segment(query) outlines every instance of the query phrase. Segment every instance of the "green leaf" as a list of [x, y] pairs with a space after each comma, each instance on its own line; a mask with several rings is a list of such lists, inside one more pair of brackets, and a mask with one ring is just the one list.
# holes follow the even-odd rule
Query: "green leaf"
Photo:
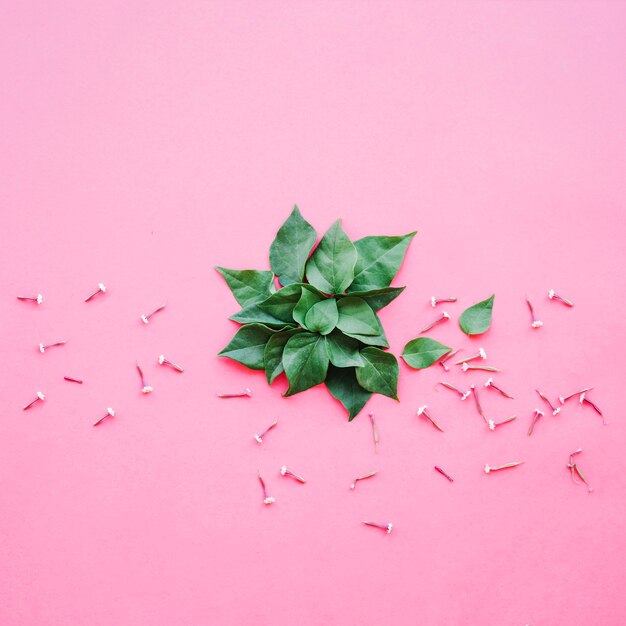
[[[385, 287], [385, 288], [362, 291], [358, 291], [350, 292], [348, 296], [359, 297], [366, 301], [369, 306], [375, 311], [378, 311], [386, 306], [402, 293], [405, 287]], [[341, 299], [346, 296], [340, 296]]]
[[286, 286], [293, 283], [301, 283], [304, 275], [304, 270], [307, 259], [317, 239], [317, 234], [315, 230], [302, 216], [297, 206], [294, 206], [293, 211], [280, 228], [270, 248], [270, 266], [282, 285]]
[[405, 346], [401, 356], [408, 365], [415, 369], [421, 369], [429, 367], [433, 364], [440, 358], [451, 350], [451, 348], [433, 339], [426, 337], [419, 337], [408, 342]]
[[305, 319], [306, 328], [312, 332], [317, 332], [323, 335], [329, 334], [336, 326], [338, 319], [338, 311], [335, 299], [330, 298], [314, 305], [308, 312]]
[[397, 385], [399, 372], [399, 368], [397, 360], [394, 355], [375, 347], [367, 347], [360, 352], [365, 362], [363, 366], [356, 369], [356, 375], [358, 383], [366, 390], [384, 395], [396, 400], [398, 400], [397, 391]]
[[403, 236], [368, 236], [356, 241], [354, 245], [358, 253], [358, 258], [356, 263], [354, 280], [348, 291], [361, 291], [382, 288], [389, 286], [399, 269], [408, 246], [415, 235], [416, 231]]
[[461, 315], [459, 319], [459, 324], [464, 333], [470, 335], [475, 335], [484, 333], [489, 329], [492, 317], [492, 311], [495, 294], [489, 298], [474, 305], [465, 310]]
[[264, 354], [264, 366], [268, 383], [271, 385], [278, 376], [284, 371], [282, 362], [282, 358], [285, 345], [290, 337], [301, 332], [303, 329], [296, 328], [277, 332], [271, 336], [265, 347]]
[[354, 297], [345, 297], [338, 300], [337, 304], [339, 315], [337, 327], [346, 334], [374, 335], [378, 335], [382, 329], [379, 321], [376, 315], [372, 309], [362, 298]]
[[324, 300], [325, 296], [315, 288], [303, 283], [301, 296], [293, 311], [293, 319], [302, 326], [305, 327], [305, 319], [308, 312], [313, 305]]
[[360, 341], [347, 336], [338, 331], [335, 331], [326, 336], [326, 348], [331, 363], [335, 366], [341, 368], [360, 366], [364, 364], [363, 359], [360, 354]]
[[357, 253], [355, 247], [337, 220], [329, 229], [322, 239], [306, 265], [306, 275], [309, 283], [321, 291], [328, 294], [340, 294], [352, 283], [354, 276], [354, 269], [357, 258]]
[[250, 323], [261, 323], [269, 325], [278, 325], [293, 324], [293, 311], [301, 296], [302, 284], [292, 284], [279, 290], [271, 295], [264, 301], [244, 308], [240, 311], [229, 318], [232, 320], [243, 324]]
[[330, 365], [325, 383], [331, 395], [339, 401], [348, 412], [350, 422], [360, 412], [373, 393], [362, 388], [357, 381], [354, 367], [348, 368], [337, 368]]
[[264, 353], [265, 347], [271, 337], [278, 331], [270, 328], [262, 324], [248, 324], [241, 327], [227, 346], [218, 353], [218, 356], [226, 357], [238, 362], [252, 369], [260, 370], [264, 368]]
[[218, 266], [214, 267], [223, 277], [230, 288], [237, 302], [243, 307], [265, 300], [272, 293], [271, 289], [273, 285], [274, 276], [271, 271], [247, 270], [241, 270], [229, 269]]
[[302, 332], [290, 338], [286, 343], [283, 354], [283, 367], [289, 383], [288, 389], [284, 396], [291, 396], [323, 382], [326, 377], [329, 361], [325, 344], [325, 337], [320, 335], [307, 332]]
[[373, 346], [378, 346], [388, 348], [389, 346], [388, 342], [384, 333], [381, 328], [381, 333], [377, 335], [362, 335], [358, 334], [344, 333], [349, 337], [353, 338], [365, 344]]

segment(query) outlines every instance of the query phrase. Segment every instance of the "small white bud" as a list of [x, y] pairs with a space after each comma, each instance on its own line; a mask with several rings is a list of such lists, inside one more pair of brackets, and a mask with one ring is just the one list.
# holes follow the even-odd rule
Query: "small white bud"
[[43, 298], [42, 294], [38, 294], [36, 300], [38, 305], [42, 303], [43, 302]]
[[487, 354], [483, 347], [479, 348], [479, 354], [480, 356], [483, 360], [487, 358]]
[[486, 381], [484, 386], [487, 387], [491, 386], [493, 382], [493, 377], [491, 377]]
[[467, 399], [471, 394], [471, 391], [466, 391], [461, 397], [461, 401], [463, 401]]
[[442, 312], [442, 317], [448, 319], [450, 319], [450, 315], [446, 312], [444, 312], [446, 311]]
[[107, 408], [107, 413], [111, 416], [115, 416], [115, 411], [110, 407]]
[[287, 466], [283, 465], [280, 470], [281, 474], [281, 475], [285, 476], [287, 472]]
[[147, 385], [142, 388], [142, 393], [147, 394], [152, 392], [153, 391], [153, 387]]
[[464, 372], [468, 371], [469, 367], [470, 367], [467, 362], [464, 362], [462, 365], [462, 369]]
[[39, 346], [39, 350], [41, 353], [45, 353], [45, 347], [43, 343], [40, 343]]
[[493, 431], [495, 430], [496, 425], [494, 420], [490, 419], [488, 421], [489, 429]]
[[266, 497], [264, 500], [264, 504], [269, 505], [275, 503], [275, 498], [273, 497]]
[[549, 298], [552, 299], [554, 298], [555, 294], [555, 293], [554, 289], [550, 289], [548, 293]]
[[431, 296], [431, 305], [433, 308], [436, 307], [436, 303], [437, 304], [435, 296]]
[[99, 283], [98, 285], [99, 289], [103, 292], [106, 292], [107, 290], [106, 286], [102, 283]]
[[257, 434], [254, 435], [255, 440], [259, 443], [262, 443], [263, 440], [262, 437]]
[[422, 415], [427, 408], [427, 405], [425, 405], [420, 407], [419, 406], [417, 413], [418, 416]]
[[389, 523], [387, 527], [387, 534], [390, 534], [392, 530], [393, 526], [392, 523]]
[[490, 466], [487, 464], [486, 463], [484, 470], [487, 475], [491, 470]]
[[586, 393], [584, 391], [579, 397], [579, 403], [582, 405], [584, 401]]
[[149, 324], [149, 320], [145, 314], [142, 314], [141, 317], [141, 321], [145, 324]]
[[533, 329], [540, 328], [542, 325], [543, 327], [543, 322], [538, 320], [534, 320], [531, 325]]
[[37, 391], [37, 396], [41, 401], [45, 400], [45, 394], [43, 392], [39, 391]]
[[164, 355], [160, 355], [159, 358], [159, 364], [163, 365], [162, 364], [164, 363], [165, 359]]

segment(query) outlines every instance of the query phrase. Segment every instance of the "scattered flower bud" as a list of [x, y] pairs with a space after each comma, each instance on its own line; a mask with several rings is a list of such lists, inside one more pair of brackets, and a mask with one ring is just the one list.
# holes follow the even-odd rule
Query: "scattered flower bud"
[[98, 289], [90, 295], [85, 299], [85, 302], [89, 302], [92, 299], [97, 295], [101, 293], [106, 293], [107, 289], [105, 285], [103, 283], [99, 283], [98, 285]]
[[143, 323], [145, 324], [149, 324], [149, 321], [152, 316], [161, 311], [166, 307], [166, 305], [162, 305], [150, 313], [148, 314], [142, 314], [140, 318]]
[[513, 399], [513, 397], [494, 384], [492, 376], [485, 382], [484, 386], [487, 388], [491, 388], [495, 390], [505, 397], [512, 399]]
[[435, 296], [431, 296], [431, 305], [434, 309], [439, 303], [452, 303], [457, 301], [457, 298], [436, 298]]
[[280, 472], [282, 476], [289, 476], [293, 478], [299, 482], [303, 484], [307, 481], [287, 468], [288, 467], [284, 465], [280, 468]]
[[45, 395], [42, 391], [37, 391], [36, 394], [36, 398], [30, 402], [30, 403], [23, 407], [23, 410], [27, 410], [32, 407], [35, 403], [42, 401], [42, 403], [45, 399]]
[[391, 533], [393, 527], [392, 523], [384, 524], [377, 523], [365, 521], [361, 522], [365, 525], [366, 525], [382, 529], [386, 531], [388, 535], [389, 534]]
[[30, 301], [34, 302], [38, 305], [39, 305], [43, 302], [43, 298], [42, 294], [38, 294], [37, 296], [17, 296], [18, 301], [19, 300], [26, 301]]
[[556, 293], [554, 289], [550, 289], [548, 293], [548, 296], [550, 300], [556, 299], [557, 300], [561, 301], [561, 302], [569, 307], [573, 307], [575, 305], [570, 300], [563, 297]]
[[97, 426], [98, 425], [104, 420], [109, 417], [114, 417], [115, 415], [115, 411], [110, 407], [107, 408], [107, 413], [93, 424], [93, 426]]
[[515, 467], [524, 463], [525, 462], [514, 462], [498, 466], [490, 466], [489, 464], [485, 464], [484, 471], [487, 475], [491, 472], [497, 471], [510, 468]]
[[444, 432], [443, 430], [437, 423], [430, 415], [427, 410], [427, 405], [425, 405], [418, 408], [417, 415], [426, 417], [439, 431]]
[[358, 477], [354, 479], [353, 483], [350, 486], [350, 490], [354, 490], [358, 481], [365, 480], [370, 478], [376, 475], [378, 473], [375, 471]]
[[420, 331], [420, 334], [422, 334], [433, 328], [435, 326], [441, 323], [450, 319], [450, 315], [446, 312], [444, 311], [439, 318], [438, 317], [435, 321], [428, 325]]
[[260, 434], [255, 434], [254, 437], [256, 441], [260, 444], [263, 442], [263, 437], [272, 429], [277, 425], [278, 421], [276, 420], [275, 422], [270, 425], [267, 429]]

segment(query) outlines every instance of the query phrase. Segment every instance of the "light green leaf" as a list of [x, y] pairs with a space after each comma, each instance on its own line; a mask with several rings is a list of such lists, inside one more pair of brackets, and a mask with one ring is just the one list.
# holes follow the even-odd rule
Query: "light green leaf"
[[305, 319], [308, 312], [313, 305], [324, 300], [325, 296], [315, 288], [303, 283], [301, 296], [293, 311], [293, 320], [305, 328]]
[[381, 328], [380, 323], [376, 315], [372, 309], [362, 298], [352, 297], [345, 297], [338, 300], [337, 304], [339, 315], [337, 327], [346, 334], [375, 335], [380, 334]]
[[282, 358], [285, 345], [290, 337], [301, 332], [303, 329], [296, 328], [277, 332], [271, 336], [265, 347], [264, 354], [264, 366], [268, 383], [271, 385], [278, 376], [284, 371], [282, 362]]
[[297, 206], [294, 206], [293, 211], [280, 228], [270, 248], [270, 265], [273, 271], [277, 276], [281, 285], [285, 286], [294, 283], [302, 283], [306, 261], [317, 239], [317, 234], [315, 230], [302, 216]]
[[489, 298], [474, 305], [465, 310], [461, 315], [459, 319], [459, 324], [464, 333], [470, 335], [475, 335], [484, 333], [489, 329], [492, 317], [492, 312], [495, 294]]
[[248, 324], [241, 327], [226, 347], [218, 353], [218, 356], [226, 357], [238, 362], [252, 369], [260, 370], [264, 368], [264, 350], [267, 343], [272, 335], [279, 331], [272, 329], [262, 324]]
[[265, 300], [272, 293], [271, 289], [273, 285], [274, 276], [272, 272], [268, 271], [250, 270], [239, 270], [224, 268], [217, 265], [215, 268], [224, 278], [231, 290], [238, 303], [243, 307]]
[[306, 274], [308, 282], [324, 293], [331, 294], [340, 294], [351, 284], [354, 277], [354, 269], [357, 258], [357, 252], [353, 244], [337, 220], [329, 229], [322, 239], [306, 265]]
[[376, 335], [366, 335], [347, 333], [343, 333], [348, 336], [368, 345], [384, 347], [388, 348], [389, 345], [383, 330], [382, 331], [382, 327], [380, 334]]
[[350, 422], [360, 412], [373, 393], [362, 388], [357, 381], [354, 367], [346, 368], [337, 368], [330, 365], [325, 383], [331, 395], [339, 401], [348, 412]]
[[[349, 292], [349, 296], [358, 297], [362, 298], [374, 311], [378, 311], [386, 306], [402, 293], [405, 287], [384, 287], [386, 288], [376, 289], [365, 291], [359, 291]], [[346, 296], [340, 296], [340, 299], [344, 297]]]
[[400, 268], [408, 246], [417, 231], [403, 236], [368, 236], [356, 241], [354, 245], [358, 253], [358, 258], [356, 263], [354, 280], [347, 291], [362, 291], [388, 287]]
[[248, 306], [230, 317], [231, 320], [241, 323], [261, 323], [269, 325], [278, 325], [293, 324], [293, 311], [301, 296], [302, 284], [292, 284], [277, 291], [262, 302]]
[[314, 304], [307, 313], [305, 320], [305, 327], [312, 332], [317, 332], [322, 335], [326, 335], [334, 329], [338, 320], [338, 311], [335, 299], [330, 298], [321, 302]]
[[360, 366], [364, 364], [363, 359], [360, 354], [360, 349], [361, 345], [359, 341], [345, 335], [338, 331], [335, 331], [326, 336], [326, 347], [330, 361], [334, 366], [342, 368]]
[[419, 337], [408, 342], [405, 346], [401, 356], [408, 365], [415, 369], [421, 369], [429, 367], [440, 358], [451, 350], [451, 348], [433, 339], [426, 337]]
[[385, 395], [393, 399], [398, 400], [397, 391], [397, 384], [399, 372], [399, 368], [397, 360], [394, 355], [375, 347], [367, 347], [360, 352], [365, 362], [363, 366], [356, 368], [356, 375], [358, 383], [364, 388], [369, 391]]
[[283, 354], [283, 367], [289, 383], [288, 389], [284, 396], [291, 396], [323, 382], [326, 377], [329, 361], [325, 345], [325, 337], [320, 335], [307, 332], [302, 332], [290, 338], [285, 346]]

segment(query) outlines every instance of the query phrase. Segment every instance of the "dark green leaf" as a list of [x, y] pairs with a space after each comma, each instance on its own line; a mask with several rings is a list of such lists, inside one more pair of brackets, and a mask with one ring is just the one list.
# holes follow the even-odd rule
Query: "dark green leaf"
[[314, 305], [308, 312], [305, 319], [306, 328], [312, 332], [317, 332], [322, 335], [326, 335], [334, 329], [338, 320], [338, 311], [335, 299], [330, 298]]
[[389, 345], [383, 330], [382, 331], [382, 327], [380, 334], [376, 335], [362, 335], [358, 334], [344, 333], [348, 336], [357, 340], [365, 344], [373, 346], [378, 346], [388, 348]]
[[354, 297], [345, 297], [338, 300], [337, 304], [339, 313], [337, 327], [346, 334], [375, 335], [380, 334], [381, 328], [380, 323], [376, 315], [372, 309], [362, 298]]
[[363, 365], [364, 361], [360, 354], [360, 349], [361, 345], [359, 341], [345, 335], [338, 331], [334, 331], [326, 337], [326, 346], [330, 362], [335, 366], [341, 368], [359, 366]]
[[357, 258], [357, 252], [353, 244], [337, 220], [329, 229], [322, 239], [306, 265], [306, 275], [309, 283], [321, 291], [328, 294], [338, 294], [343, 292], [351, 283], [354, 277], [354, 269]]
[[325, 337], [318, 334], [303, 332], [290, 338], [285, 346], [283, 354], [283, 367], [289, 383], [288, 389], [284, 396], [291, 396], [323, 382], [326, 376], [329, 362], [325, 344]]
[[301, 329], [297, 328], [277, 332], [271, 336], [265, 347], [264, 354], [264, 366], [268, 383], [271, 385], [278, 376], [284, 371], [282, 362], [282, 358], [285, 345], [290, 337], [301, 332]]
[[408, 365], [415, 369], [421, 369], [429, 367], [440, 358], [451, 350], [451, 348], [433, 339], [426, 337], [422, 337], [409, 341], [405, 346], [401, 356]]
[[459, 324], [464, 333], [470, 335], [475, 335], [484, 333], [489, 329], [492, 317], [492, 311], [495, 294], [489, 298], [474, 305], [465, 310], [461, 315], [459, 319]]
[[333, 397], [340, 401], [348, 412], [350, 422], [360, 412], [370, 398], [372, 393], [362, 388], [357, 381], [354, 367], [346, 368], [337, 368], [330, 365], [325, 383], [329, 391]]
[[292, 284], [279, 290], [271, 295], [264, 301], [244, 308], [240, 311], [229, 318], [232, 320], [241, 323], [261, 323], [269, 325], [278, 325], [293, 324], [293, 310], [301, 296], [302, 284]]
[[387, 287], [396, 275], [402, 262], [408, 246], [416, 232], [412, 232], [404, 236], [368, 236], [356, 241], [355, 245], [358, 255], [353, 283], [349, 286], [349, 291], [363, 291]]
[[358, 383], [364, 388], [369, 391], [385, 395], [393, 399], [398, 400], [397, 393], [397, 385], [399, 372], [399, 368], [397, 360], [394, 355], [375, 347], [367, 347], [360, 352], [365, 362], [363, 366], [356, 368], [356, 375]]
[[231, 290], [238, 303], [243, 307], [265, 300], [270, 296], [274, 278], [273, 273], [269, 271], [249, 270], [241, 270], [229, 269], [218, 266], [214, 267], [224, 278]]
[[[348, 296], [359, 297], [366, 301], [369, 306], [375, 311], [378, 311], [386, 306], [402, 293], [405, 287], [387, 287], [380, 289], [376, 289], [365, 291], [358, 291], [350, 292]], [[342, 299], [344, 296], [340, 296]]]
[[218, 355], [232, 359], [250, 368], [259, 370], [264, 369], [264, 349], [271, 336], [279, 331], [272, 329], [262, 324], [248, 324], [241, 327], [229, 343]]
[[293, 319], [299, 324], [305, 328], [305, 323], [306, 315], [311, 307], [315, 304], [324, 300], [325, 296], [315, 288], [309, 285], [303, 284], [301, 296], [293, 311]]
[[297, 206], [294, 206], [292, 213], [279, 229], [275, 238], [270, 247], [270, 266], [278, 278], [280, 283], [285, 286], [294, 283], [301, 283], [304, 275], [304, 268], [308, 257], [317, 239], [317, 234], [315, 230], [302, 216]]

